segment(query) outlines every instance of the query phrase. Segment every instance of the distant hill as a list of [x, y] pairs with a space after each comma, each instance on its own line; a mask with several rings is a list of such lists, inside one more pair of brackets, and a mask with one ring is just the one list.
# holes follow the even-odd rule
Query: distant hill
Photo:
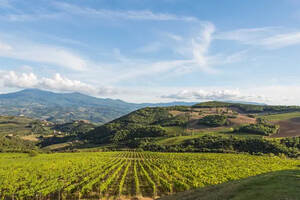
[[279, 112], [280, 113], [285, 112], [289, 112], [300, 111], [300, 106], [281, 106], [283, 105], [274, 106], [262, 104], [252, 103], [245, 103], [229, 102], [211, 101], [207, 101], [209, 102], [204, 102], [193, 105], [194, 108], [212, 108], [225, 107], [229, 108], [238, 109], [238, 111], [248, 113], [262, 113], [266, 112], [273, 113]]
[[20, 116], [24, 116], [32, 118], [44, 119], [49, 121], [61, 123], [70, 122], [74, 120], [88, 120], [97, 123], [105, 123], [143, 107], [180, 105], [192, 105], [195, 103], [176, 102], [172, 103], [152, 104], [139, 104], [129, 103], [119, 100], [104, 98], [99, 98], [93, 97], [79, 93], [57, 93], [35, 89], [26, 89], [22, 91], [0, 95], [0, 115]]
[[46, 136], [51, 134], [52, 132], [49, 127], [50, 123], [43, 121], [35, 120], [28, 118], [24, 117], [8, 116], [0, 116], [0, 152], [8, 152], [12, 151], [17, 152], [25, 152], [31, 149], [35, 149], [36, 147], [37, 138], [32, 135], [42, 135]]

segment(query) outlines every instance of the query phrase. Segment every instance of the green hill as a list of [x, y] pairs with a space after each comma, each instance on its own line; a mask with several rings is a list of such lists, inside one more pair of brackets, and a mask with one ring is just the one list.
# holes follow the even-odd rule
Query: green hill
[[299, 142], [298, 138], [293, 138], [286, 142], [280, 140], [265, 138], [263, 137], [278, 133], [279, 126], [264, 120], [259, 115], [250, 115], [238, 112], [234, 109], [226, 107], [203, 107], [175, 106], [173, 107], [167, 107], [145, 108], [138, 110], [99, 127], [81, 136], [81, 140], [86, 140], [90, 144], [105, 146], [111, 148], [140, 148], [144, 150], [155, 151], [180, 152], [246, 152], [256, 154], [266, 153], [283, 154], [293, 157], [299, 156], [299, 149], [297, 146]]
[[299, 200], [300, 176], [300, 170], [283, 170], [285, 171], [280, 171], [268, 173], [248, 178], [212, 186], [201, 188], [180, 193], [160, 198], [159, 200], [212, 200], [210, 199], [219, 200], [250, 200], [248, 199], [265, 200], [269, 199], [276, 200], [280, 200], [284, 199], [293, 200]]
[[205, 102], [197, 104], [196, 104], [192, 107], [199, 108], [209, 108], [224, 107], [237, 109], [242, 112], [251, 113], [259, 113], [268, 112], [272, 113], [277, 112], [291, 112], [300, 111], [300, 106], [279, 106], [261, 105], [249, 104], [237, 103], [233, 103], [214, 101], [208, 101], [210, 102]]

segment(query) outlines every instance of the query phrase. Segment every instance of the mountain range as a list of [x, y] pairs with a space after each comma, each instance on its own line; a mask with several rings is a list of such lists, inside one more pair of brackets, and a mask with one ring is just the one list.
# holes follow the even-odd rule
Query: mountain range
[[105, 98], [98, 98], [75, 92], [76, 93], [57, 93], [35, 89], [26, 89], [18, 92], [4, 94], [0, 94], [0, 115], [19, 116], [24, 116], [32, 118], [36, 118], [59, 123], [69, 122], [75, 120], [88, 120], [92, 122], [102, 124], [141, 108], [145, 107], [164, 106], [185, 105], [187, 106], [195, 104], [195, 102], [181, 102], [159, 103], [155, 104], [149, 103], [135, 104], [137, 103], [130, 103], [120, 100]]

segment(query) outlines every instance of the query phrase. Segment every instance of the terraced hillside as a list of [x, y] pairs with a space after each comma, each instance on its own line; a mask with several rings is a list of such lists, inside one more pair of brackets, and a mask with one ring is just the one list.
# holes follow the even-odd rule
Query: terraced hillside
[[299, 170], [300, 160], [284, 159], [277, 157], [234, 154], [164, 153], [136, 152], [108, 152], [88, 153], [84, 153], [74, 153], [42, 154], [32, 157], [25, 154], [0, 154], [0, 198], [6, 199], [105, 199], [143, 197], [155, 198], [160, 196], [164, 196], [195, 188], [218, 184], [233, 180], [236, 180], [264, 173], [282, 170]]

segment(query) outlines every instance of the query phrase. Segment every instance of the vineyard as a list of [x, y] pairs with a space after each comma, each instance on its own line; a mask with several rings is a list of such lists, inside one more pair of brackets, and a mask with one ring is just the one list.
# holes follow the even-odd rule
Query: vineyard
[[208, 185], [212, 185], [256, 175], [268, 172], [287, 169], [297, 169], [300, 164], [300, 160], [295, 160], [276, 157], [262, 156], [255, 156], [239, 154], [162, 153], [142, 152], [83, 152], [81, 153], [68, 153], [42, 154], [32, 157], [27, 154], [0, 154], [0, 199], [7, 199], [103, 199], [114, 198], [127, 199], [133, 197], [148, 197], [153, 198]]

